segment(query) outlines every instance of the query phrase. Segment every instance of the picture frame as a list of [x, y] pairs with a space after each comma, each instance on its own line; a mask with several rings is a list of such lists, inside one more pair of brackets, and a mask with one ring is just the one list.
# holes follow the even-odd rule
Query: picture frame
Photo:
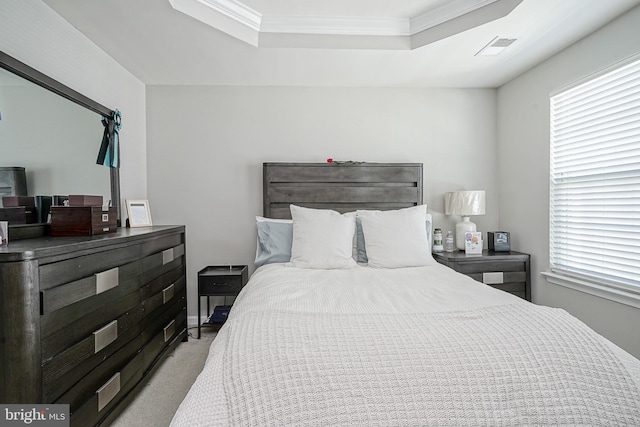
[[467, 231], [465, 234], [465, 255], [481, 255], [483, 248], [483, 243], [482, 236], [481, 232], [474, 232]]
[[152, 226], [152, 220], [149, 203], [147, 199], [126, 199], [125, 201], [128, 219], [127, 220], [129, 228]]

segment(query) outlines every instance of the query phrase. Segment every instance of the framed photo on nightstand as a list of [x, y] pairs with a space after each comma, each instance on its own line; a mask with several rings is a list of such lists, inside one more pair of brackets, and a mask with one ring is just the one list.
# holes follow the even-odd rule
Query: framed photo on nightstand
[[483, 248], [483, 243], [482, 236], [481, 232], [465, 232], [465, 254], [470, 255], [476, 254], [481, 256]]

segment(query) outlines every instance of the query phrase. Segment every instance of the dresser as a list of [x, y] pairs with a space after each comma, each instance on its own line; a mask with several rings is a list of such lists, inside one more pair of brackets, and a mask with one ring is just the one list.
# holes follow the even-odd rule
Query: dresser
[[531, 302], [530, 277], [530, 255], [514, 251], [508, 252], [497, 252], [485, 250], [481, 255], [466, 255], [464, 251], [446, 252], [433, 253], [434, 259], [440, 263], [445, 265], [476, 280], [498, 289], [508, 292], [527, 300]]
[[40, 237], [9, 242], [9, 246], [0, 249], [0, 403], [47, 403], [70, 404], [71, 426], [90, 426], [109, 422], [131, 399], [164, 357], [187, 336], [185, 253], [185, 228], [181, 226], [156, 226], [141, 228], [120, 228], [114, 233], [91, 237]]

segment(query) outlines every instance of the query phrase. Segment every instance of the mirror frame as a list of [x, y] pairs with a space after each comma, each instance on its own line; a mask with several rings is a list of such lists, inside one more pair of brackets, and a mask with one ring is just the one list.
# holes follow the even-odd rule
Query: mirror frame
[[[65, 85], [7, 54], [0, 50], [0, 67], [56, 94], [92, 111], [102, 116], [111, 117], [115, 112]], [[115, 168], [110, 168], [110, 178], [111, 200], [117, 211], [117, 222], [119, 227], [121, 224], [120, 191], [119, 166]]]

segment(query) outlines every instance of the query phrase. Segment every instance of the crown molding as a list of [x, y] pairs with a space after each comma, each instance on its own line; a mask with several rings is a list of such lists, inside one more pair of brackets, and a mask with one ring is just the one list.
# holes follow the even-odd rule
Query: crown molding
[[437, 8], [417, 16], [410, 19], [410, 31], [412, 35], [449, 21], [498, 1], [499, 0], [453, 0]]
[[239, 22], [256, 31], [260, 31], [263, 15], [257, 11], [236, 0], [195, 0], [210, 7], [217, 12], [222, 14]]
[[[240, 0], [168, 0], [173, 8], [230, 35], [260, 48], [260, 34], [264, 34], [263, 40], [283, 40], [283, 47], [297, 46], [304, 47], [305, 36], [323, 36], [360, 37], [363, 49], [371, 49], [376, 37], [381, 40], [385, 38], [424, 38], [424, 34], [428, 30], [451, 23], [461, 17], [468, 18], [481, 9], [488, 11], [495, 9], [495, 5], [502, 3], [508, 5], [510, 11], [523, 0], [452, 0], [437, 8], [412, 18], [333, 17], [327, 16], [291, 16], [265, 15], [247, 6]], [[452, 31], [442, 33], [450, 35], [504, 16], [496, 14], [473, 23], [462, 29], [457, 25], [452, 25]], [[297, 42], [284, 42], [283, 37], [299, 37]], [[425, 44], [418, 41], [412, 41], [411, 46], [419, 47]], [[373, 40], [362, 40], [362, 37], [373, 37]], [[344, 43], [344, 38], [334, 38]], [[269, 47], [277, 47], [268, 42]], [[276, 34], [280, 38], [273, 39]], [[337, 44], [335, 48], [343, 48]]]

